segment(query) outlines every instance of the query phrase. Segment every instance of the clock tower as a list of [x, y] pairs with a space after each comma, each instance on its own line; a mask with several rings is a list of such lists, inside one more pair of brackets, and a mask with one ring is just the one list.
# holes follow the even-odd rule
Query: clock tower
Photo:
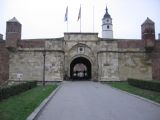
[[112, 19], [109, 13], [108, 12], [107, 5], [106, 8], [106, 12], [102, 20], [102, 38], [113, 38], [113, 32], [112, 23]]

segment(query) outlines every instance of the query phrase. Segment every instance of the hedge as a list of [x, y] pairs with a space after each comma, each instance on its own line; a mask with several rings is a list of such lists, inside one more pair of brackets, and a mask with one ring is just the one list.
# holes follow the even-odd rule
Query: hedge
[[156, 81], [150, 80], [152, 81], [141, 80], [129, 78], [128, 81], [128, 82], [130, 85], [144, 89], [146, 89], [160, 92], [160, 81]]
[[16, 95], [20, 93], [28, 90], [37, 86], [37, 82], [35, 81], [29, 81], [31, 82], [27, 82], [15, 85], [5, 87], [1, 88], [0, 89], [0, 100], [7, 98], [11, 96]]

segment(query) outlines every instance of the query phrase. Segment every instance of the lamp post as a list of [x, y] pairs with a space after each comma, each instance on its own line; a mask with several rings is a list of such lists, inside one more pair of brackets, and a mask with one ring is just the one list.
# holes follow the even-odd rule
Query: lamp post
[[45, 49], [42, 51], [43, 55], [43, 86], [45, 86], [45, 62], [46, 50]]

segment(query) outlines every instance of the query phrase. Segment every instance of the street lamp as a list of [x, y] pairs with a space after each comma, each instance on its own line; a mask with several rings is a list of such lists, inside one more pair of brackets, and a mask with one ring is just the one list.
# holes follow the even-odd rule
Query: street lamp
[[45, 86], [45, 62], [46, 50], [45, 49], [42, 51], [43, 55], [43, 86]]

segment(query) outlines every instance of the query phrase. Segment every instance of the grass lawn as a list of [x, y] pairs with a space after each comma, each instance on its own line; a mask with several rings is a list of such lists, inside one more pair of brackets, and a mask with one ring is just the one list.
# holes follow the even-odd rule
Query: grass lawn
[[111, 85], [113, 87], [126, 91], [133, 94], [138, 95], [143, 97], [154, 101], [160, 103], [160, 92], [159, 92], [148, 90], [143, 89], [132, 86], [127, 83], [129, 82], [107, 82], [107, 84]]
[[48, 85], [44, 87], [43, 86], [39, 86], [25, 92], [15, 96], [13, 96], [7, 99], [0, 101], [0, 120], [25, 120], [39, 104], [57, 87], [52, 85]]

